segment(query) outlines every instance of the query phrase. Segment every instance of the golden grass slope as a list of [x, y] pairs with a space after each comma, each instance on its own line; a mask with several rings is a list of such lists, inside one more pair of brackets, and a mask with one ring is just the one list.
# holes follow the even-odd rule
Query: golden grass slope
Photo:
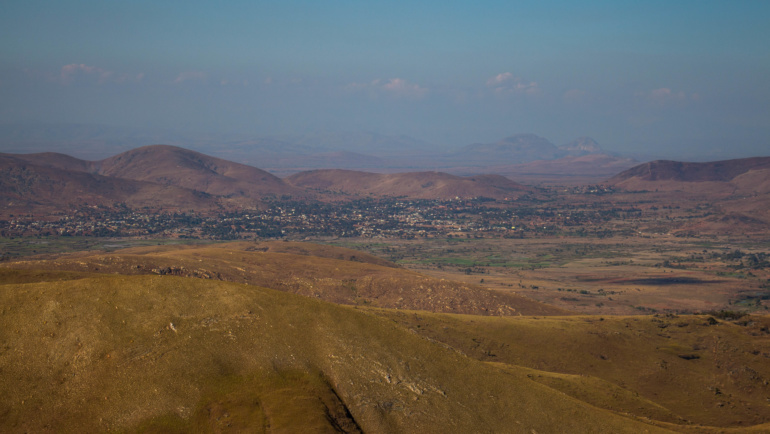
[[242, 430], [253, 432], [484, 432], [664, 432], [660, 428], [585, 403], [528, 378], [529, 371], [508, 367], [501, 369], [466, 356], [439, 343], [429, 341], [392, 320], [372, 313], [244, 284], [167, 276], [101, 276], [73, 280], [0, 285], [0, 430], [7, 432], [216, 432]]
[[304, 243], [257, 243], [242, 242], [203, 246], [171, 246], [128, 249], [107, 254], [63, 256], [52, 260], [26, 260], [3, 264], [4, 268], [39, 269], [126, 274], [148, 274], [175, 275], [253, 284], [342, 304], [486, 315], [565, 315], [569, 312], [515, 294], [492, 291], [478, 286], [426, 276], [413, 271], [397, 268], [391, 263], [367, 254], [348, 249]]
[[767, 423], [770, 419], [770, 362], [770, 317], [754, 315], [735, 321], [716, 320], [707, 316], [630, 316], [516, 317], [500, 318], [380, 311], [385, 315], [431, 340], [444, 343], [477, 360], [532, 369], [531, 378], [598, 407], [669, 423], [690, 426], [745, 427]]

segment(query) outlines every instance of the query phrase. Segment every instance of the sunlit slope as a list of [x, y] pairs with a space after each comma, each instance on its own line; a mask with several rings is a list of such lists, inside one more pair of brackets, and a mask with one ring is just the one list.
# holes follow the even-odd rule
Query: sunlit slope
[[94, 163], [97, 173], [110, 177], [146, 181], [166, 185], [173, 185], [204, 192], [216, 196], [258, 198], [269, 195], [292, 194], [301, 194], [302, 192], [286, 184], [279, 178], [263, 170], [250, 166], [217, 158], [179, 147], [163, 145], [152, 145], [134, 149]]
[[[244, 241], [237, 241], [208, 246], [228, 250], [242, 250], [252, 252], [287, 253], [292, 254], [366, 263], [395, 268], [399, 267], [392, 262], [362, 251], [336, 246], [306, 242], [283, 241], [262, 241], [258, 242]], [[149, 254], [165, 252], [173, 252], [188, 249], [198, 249], [201, 245], [189, 244], [171, 244], [167, 245], [137, 247], [122, 249], [120, 253], [143, 254]]]
[[755, 157], [748, 158], [697, 163], [661, 160], [644, 163], [620, 173], [609, 179], [607, 183], [626, 190], [637, 191], [679, 191], [694, 195], [702, 195], [718, 198], [734, 195], [742, 196], [765, 195], [770, 193], [770, 157]]
[[124, 431], [179, 432], [243, 429], [252, 432], [451, 432], [657, 432], [657, 428], [589, 405], [531, 380], [523, 370], [502, 370], [425, 339], [388, 318], [347, 307], [243, 284], [164, 276], [101, 276], [76, 280], [0, 285], [0, 373], [1, 432], [85, 432]]
[[545, 371], [532, 374], [532, 379], [602, 408], [671, 423], [685, 423], [727, 427], [742, 427], [770, 422], [770, 362], [770, 317], [751, 315], [735, 321], [718, 320], [708, 316], [568, 317], [520, 317], [497, 318], [380, 311], [425, 337], [447, 344], [478, 360]]
[[301, 243], [229, 243], [215, 246], [138, 248], [106, 254], [65, 256], [55, 260], [39, 261], [20, 261], [4, 265], [8, 267], [124, 274], [162, 274], [246, 283], [299, 294], [336, 303], [441, 312], [488, 315], [565, 315], [569, 312], [514, 294], [491, 291], [477, 286], [427, 276], [411, 271], [394, 267], [391, 263], [350, 249]]
[[107, 206], [122, 203], [130, 207], [170, 210], [184, 210], [195, 209], [201, 211], [208, 211], [218, 207], [214, 200], [192, 190], [173, 185], [165, 185], [135, 180], [117, 179], [85, 172], [33, 164], [21, 158], [7, 154], [0, 154], [0, 217], [10, 219], [12, 215], [27, 215], [33, 213], [37, 216], [60, 213], [65, 210], [85, 204]]
[[300, 188], [344, 193], [355, 195], [366, 195], [400, 197], [406, 197], [414, 199], [444, 199], [486, 197], [501, 199], [519, 197], [533, 189], [499, 175], [479, 175], [472, 177], [462, 177], [440, 172], [413, 172], [385, 174], [335, 169], [323, 169], [297, 173], [284, 179], [287, 183]]

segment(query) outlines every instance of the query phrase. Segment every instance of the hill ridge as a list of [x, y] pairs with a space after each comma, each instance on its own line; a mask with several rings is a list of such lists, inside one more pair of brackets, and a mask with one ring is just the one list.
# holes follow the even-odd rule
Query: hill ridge
[[297, 187], [336, 191], [357, 195], [379, 195], [397, 197], [404, 196], [412, 198], [433, 199], [444, 199], [482, 197], [489, 197], [498, 199], [515, 197], [530, 191], [531, 188], [515, 182], [500, 175], [481, 175], [462, 177], [443, 172], [429, 171], [386, 174], [338, 169], [321, 169], [294, 174], [284, 179], [288, 182]]
[[669, 180], [673, 181], [694, 182], [716, 181], [727, 182], [751, 170], [764, 169], [770, 169], [770, 157], [752, 157], [746, 158], [705, 162], [686, 162], [671, 160], [657, 160], [638, 165], [620, 173], [609, 179], [607, 183], [618, 183], [634, 177], [647, 181], [662, 181]]

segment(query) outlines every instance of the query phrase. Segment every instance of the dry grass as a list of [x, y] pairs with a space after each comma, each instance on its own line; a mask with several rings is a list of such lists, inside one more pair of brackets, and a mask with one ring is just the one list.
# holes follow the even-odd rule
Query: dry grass
[[[484, 306], [486, 290], [430, 278], [358, 252], [337, 247], [282, 243], [235, 243], [210, 246], [143, 246], [115, 253], [66, 255], [55, 259], [20, 262], [0, 269], [0, 431], [14, 432], [122, 431], [157, 432], [533, 432], [652, 432], [659, 430], [691, 432], [766, 432], [770, 415], [767, 400], [770, 395], [770, 316], [749, 315], [731, 321], [703, 316], [486, 316], [439, 313], [446, 302], [466, 308]], [[395, 307], [432, 308], [433, 312], [372, 308], [401, 300]], [[180, 276], [135, 274], [157, 273], [151, 267], [173, 267]], [[349, 302], [357, 306], [339, 306], [319, 300], [316, 294], [340, 303]], [[269, 284], [285, 292], [263, 289], [254, 283]], [[291, 289], [289, 282], [306, 282]]]
[[107, 254], [70, 255], [51, 260], [26, 260], [4, 264], [5, 267], [127, 274], [168, 274], [245, 283], [262, 286], [342, 304], [487, 315], [562, 315], [570, 313], [521, 296], [491, 291], [476, 285], [430, 277], [413, 271], [397, 268], [391, 263], [364, 253], [337, 247], [308, 244], [275, 242], [277, 243], [233, 243], [202, 246], [159, 246], [134, 248]]
[[[377, 244], [365, 239], [349, 240], [347, 245], [383, 255], [391, 254], [403, 267], [438, 278], [478, 285], [497, 291], [517, 294], [557, 307], [582, 314], [621, 315], [662, 312], [690, 313], [724, 309], [732, 310], [741, 308], [733, 304], [749, 298], [763, 298], [770, 273], [768, 268], [735, 270], [732, 263], [709, 257], [714, 253], [718, 254], [738, 250], [755, 253], [767, 251], [766, 242], [757, 239], [751, 243], [718, 239], [708, 241], [660, 235], [650, 239], [619, 237], [599, 240], [573, 237], [515, 240], [511, 239], [439, 239], [412, 241], [402, 240], [384, 241]], [[670, 267], [660, 266], [667, 261], [676, 265]], [[763, 304], [753, 310], [766, 311]], [[691, 256], [707, 259], [689, 260]]]
[[502, 370], [425, 339], [393, 321], [379, 315], [249, 285], [165, 276], [99, 276], [79, 280], [0, 285], [2, 349], [0, 356], [0, 401], [2, 430], [8, 432], [133, 431], [168, 432], [248, 430], [271, 432], [296, 432], [355, 431], [356, 427], [368, 432], [656, 432], [655, 427], [579, 401], [527, 377], [528, 371], [513, 369]]
[[458, 349], [469, 356], [481, 360], [545, 371], [536, 375], [534, 379], [596, 406], [661, 421], [720, 426], [745, 426], [764, 423], [770, 420], [770, 408], [766, 405], [770, 391], [770, 317], [753, 315], [734, 321], [710, 321], [708, 316], [555, 317], [491, 318], [383, 311], [379, 312], [426, 337]]

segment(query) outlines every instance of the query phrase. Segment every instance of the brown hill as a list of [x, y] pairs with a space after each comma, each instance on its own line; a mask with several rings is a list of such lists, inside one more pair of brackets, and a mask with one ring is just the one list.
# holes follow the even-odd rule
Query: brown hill
[[271, 195], [290, 194], [302, 194], [298, 190], [287, 185], [279, 178], [258, 168], [213, 157], [179, 147], [164, 145], [153, 145], [138, 148], [98, 161], [85, 161], [67, 155], [49, 152], [33, 154], [4, 154], [10, 157], [40, 166], [90, 173], [109, 177], [151, 182], [163, 185], [172, 185], [199, 191], [216, 196], [258, 198]]
[[195, 246], [179, 247], [170, 246], [127, 249], [108, 254], [66, 256], [53, 260], [30, 260], [7, 263], [4, 267], [20, 269], [39, 269], [82, 272], [173, 275], [247, 283], [342, 304], [484, 315], [564, 315], [568, 312], [513, 294], [495, 292], [473, 285], [429, 277], [412, 271], [397, 268], [391, 263], [364, 253], [337, 247], [300, 243], [271, 242], [258, 244], [241, 242], [209, 246]]
[[[764, 181], [767, 175], [764, 171], [770, 170], [770, 157], [756, 157], [700, 163], [683, 162], [664, 160], [659, 160], [641, 164], [625, 171], [611, 178], [608, 183], [621, 186], [630, 185], [640, 185], [638, 181], [652, 182], [657, 181], [684, 182], [729, 182], [735, 180], [741, 175], [746, 175], [752, 172], [756, 173], [750, 177], [756, 177], [758, 172], [763, 172], [761, 177]], [[757, 179], [752, 179], [752, 184]]]
[[498, 175], [482, 175], [471, 177], [461, 177], [440, 172], [415, 172], [388, 174], [383, 174], [344, 170], [314, 170], [316, 171], [301, 172], [285, 178], [288, 183], [297, 187], [357, 195], [371, 195], [428, 199], [441, 199], [487, 197], [499, 199], [517, 197], [532, 189]]
[[94, 162], [79, 159], [65, 154], [52, 152], [45, 152], [41, 153], [19, 154], [0, 154], [3, 156], [9, 157], [39, 166], [71, 171], [94, 173]]
[[621, 173], [609, 179], [607, 183], [628, 191], [646, 191], [657, 196], [655, 200], [680, 204], [684, 201], [713, 201], [713, 215], [697, 219], [678, 229], [677, 233], [753, 234], [765, 232], [770, 219], [770, 156], [699, 163], [693, 163], [661, 160], [642, 164]]
[[162, 145], [155, 145], [138, 148], [95, 163], [97, 173], [107, 176], [152, 182], [164, 185], [173, 185], [200, 191], [217, 196], [259, 198], [271, 195], [302, 194], [299, 190], [287, 185], [279, 178], [261, 169], [213, 157], [178, 147]]
[[[0, 157], [0, 201], [3, 205], [0, 214], [6, 218], [11, 214], [44, 214], [64, 211], [70, 207], [84, 204], [110, 206], [116, 203], [123, 203], [134, 208], [146, 207], [171, 211], [192, 209], [207, 210], [215, 208], [216, 204], [210, 197], [188, 189], [139, 181], [118, 179], [74, 170], [68, 170], [31, 164], [24, 160], [6, 155]], [[77, 160], [59, 159], [57, 155], [45, 154], [57, 161], [64, 161], [63, 165], [78, 165]]]
[[212, 157], [196, 152], [172, 146], [155, 145], [135, 149], [100, 161], [87, 161], [56, 153], [20, 154], [0, 154], [4, 172], [5, 199], [14, 201], [17, 212], [24, 212], [27, 205], [42, 210], [44, 206], [51, 208], [71, 203], [88, 203], [110, 206], [119, 201], [133, 207], [143, 207], [205, 211], [222, 206], [256, 206], [265, 197], [289, 195], [296, 197], [306, 197], [305, 192], [287, 184], [282, 180], [261, 169]]

